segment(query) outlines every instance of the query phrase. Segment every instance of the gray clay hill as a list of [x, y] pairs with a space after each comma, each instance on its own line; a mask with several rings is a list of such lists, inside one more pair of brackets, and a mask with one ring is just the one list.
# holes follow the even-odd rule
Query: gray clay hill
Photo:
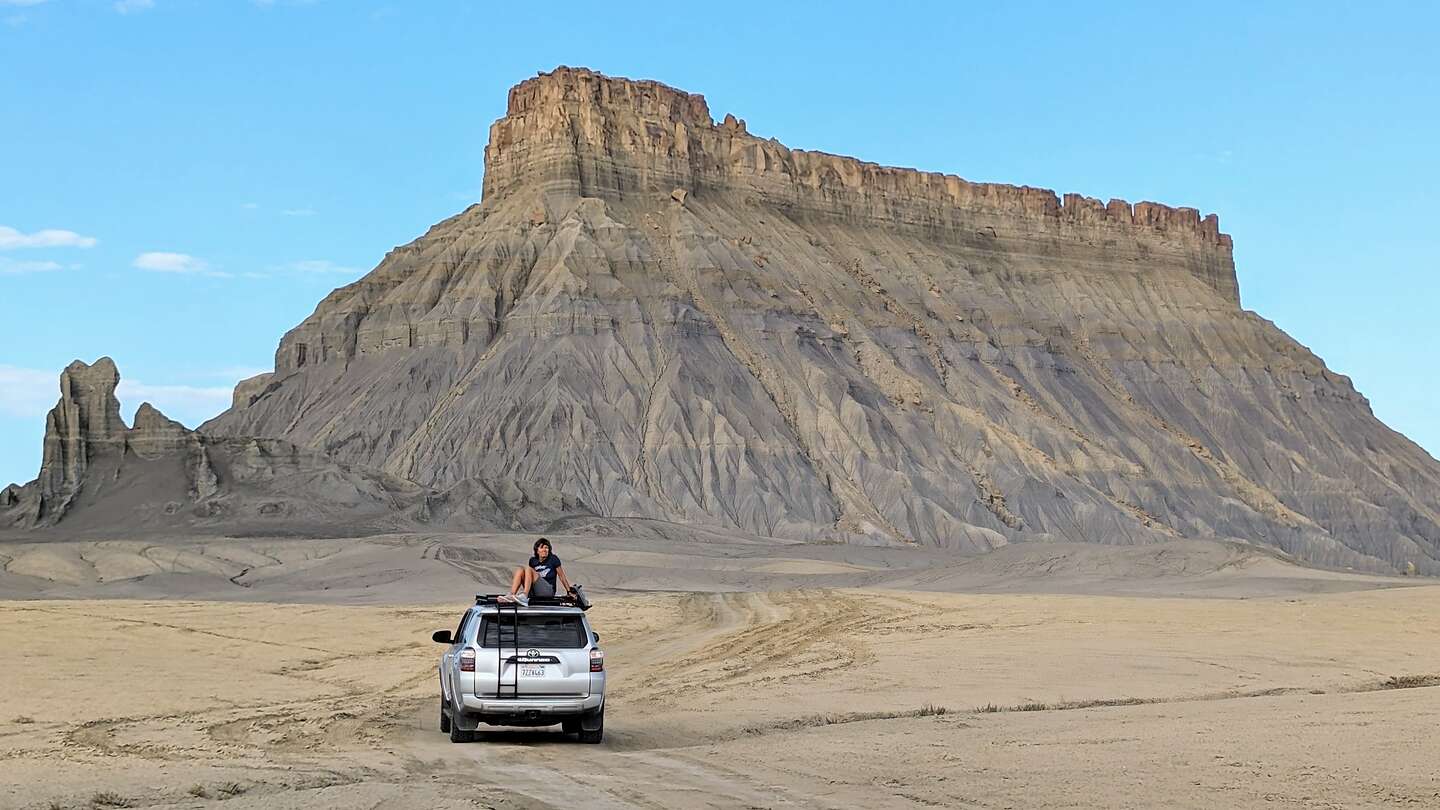
[[[147, 410], [131, 429], [93, 402], [77, 424], [64, 397], [48, 425], [45, 469], [37, 482], [0, 493], [0, 523], [62, 525], [105, 496], [85, 477], [129, 457], [137, 488], [157, 452], [165, 457], [164, 494], [123, 519], [162, 521], [166, 512], [222, 526], [282, 517], [455, 527], [540, 525], [570, 515], [653, 519], [780, 538], [986, 550], [1017, 541], [1071, 541], [1131, 545], [1194, 537], [1266, 545], [1317, 565], [1440, 574], [1440, 463], [1377, 419], [1350, 381], [1240, 302], [1230, 238], [1197, 210], [983, 183], [794, 149], [754, 135], [733, 115], [715, 122], [702, 95], [563, 67], [517, 85], [488, 138], [482, 201], [391, 253], [365, 278], [333, 292], [279, 343], [273, 372], [240, 383], [233, 407], [192, 433]], [[79, 463], [92, 452], [113, 461]]]

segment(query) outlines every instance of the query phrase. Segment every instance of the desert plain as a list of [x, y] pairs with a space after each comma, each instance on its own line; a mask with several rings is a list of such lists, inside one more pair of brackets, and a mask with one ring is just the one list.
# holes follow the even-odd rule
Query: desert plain
[[556, 551], [596, 598], [590, 615], [607, 651], [610, 677], [605, 741], [590, 747], [552, 730], [494, 729], [470, 744], [452, 744], [437, 728], [436, 629], [451, 627], [476, 591], [494, 591], [533, 539], [527, 535], [391, 535], [363, 538], [151, 539], [0, 542], [0, 808], [299, 808], [940, 807], [1440, 807], [1440, 621], [1440, 588], [1422, 578], [1382, 577], [1301, 568], [1244, 546], [1190, 541], [1133, 548], [1024, 543], [967, 559], [914, 549], [792, 543], [695, 533], [680, 543], [658, 524], [652, 533], [556, 536]]

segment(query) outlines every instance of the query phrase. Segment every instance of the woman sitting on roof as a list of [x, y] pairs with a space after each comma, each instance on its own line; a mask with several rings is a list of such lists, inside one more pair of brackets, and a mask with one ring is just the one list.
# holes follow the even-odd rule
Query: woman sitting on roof
[[[509, 597], [502, 597], [497, 601], [527, 604], [530, 596], [543, 597], [551, 597], [572, 592], [574, 589], [564, 571], [561, 560], [553, 553], [550, 542], [542, 537], [533, 545], [533, 554], [527, 565], [516, 570], [512, 578]], [[557, 579], [559, 584], [564, 590], [557, 590]]]

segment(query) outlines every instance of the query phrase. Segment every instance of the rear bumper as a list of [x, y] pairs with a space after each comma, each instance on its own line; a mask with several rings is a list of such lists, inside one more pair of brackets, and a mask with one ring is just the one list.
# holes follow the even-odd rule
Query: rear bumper
[[463, 713], [479, 717], [520, 717], [540, 715], [560, 717], [579, 715], [600, 708], [604, 701], [603, 694], [594, 694], [583, 698], [499, 698], [471, 695], [462, 696]]

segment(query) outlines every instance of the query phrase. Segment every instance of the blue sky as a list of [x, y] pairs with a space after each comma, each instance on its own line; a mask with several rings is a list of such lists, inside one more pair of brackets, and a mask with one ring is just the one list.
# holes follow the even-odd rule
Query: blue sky
[[1234, 235], [1243, 305], [1272, 320], [1355, 382], [1382, 419], [1440, 456], [1440, 424], [1431, 415], [1438, 394], [1440, 211], [1440, 69], [1433, 58], [1440, 13], [1431, 3], [1206, 3], [1202, 4], [912, 3], [897, 11], [876, 3], [549, 3], [539, 12], [521, 3], [194, 0], [0, 0], [0, 482], [31, 480], [39, 467], [44, 413], [55, 403], [58, 371], [73, 359], [112, 355], [121, 368], [126, 418], [143, 398], [192, 426], [226, 406], [234, 381], [270, 367], [276, 341], [330, 290], [363, 274], [386, 253], [479, 197], [485, 137], [512, 83], [562, 63], [659, 81], [706, 95], [716, 117], [734, 111], [754, 132], [789, 144], [990, 181], [1189, 206], [1220, 213], [1222, 229]]

